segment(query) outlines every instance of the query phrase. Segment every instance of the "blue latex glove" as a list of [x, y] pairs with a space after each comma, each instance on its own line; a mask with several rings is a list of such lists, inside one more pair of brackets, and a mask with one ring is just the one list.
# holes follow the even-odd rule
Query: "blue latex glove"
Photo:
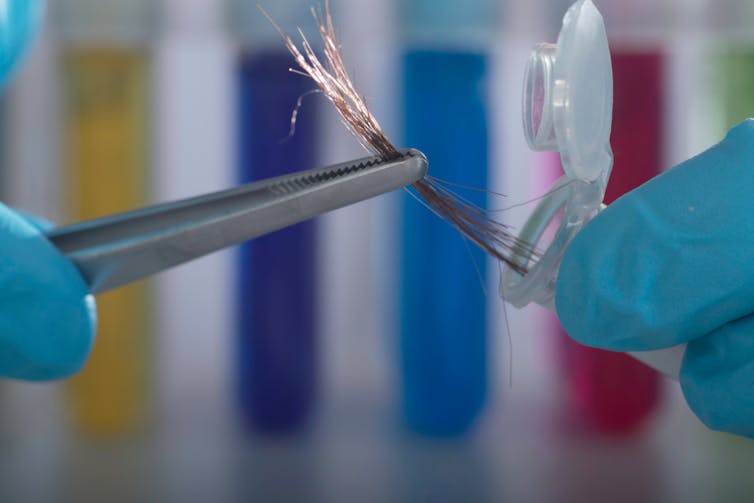
[[80, 369], [90, 353], [95, 332], [96, 312], [94, 299], [74, 265], [63, 256], [41, 233], [41, 224], [0, 204], [0, 376], [29, 380], [50, 380], [70, 376]]
[[[73, 265], [54, 248], [41, 234], [41, 223], [17, 213], [0, 204], [0, 376], [31, 380], [49, 380], [69, 376], [81, 368], [91, 349], [95, 328], [95, 303], [84, 282]], [[0, 0], [0, 85], [2, 85], [23, 54], [40, 24], [44, 4], [43, 0]]]
[[3, 83], [22, 56], [34, 35], [41, 21], [44, 5], [43, 0], [0, 0], [0, 83]]
[[731, 130], [720, 144], [656, 178], [614, 202], [579, 233], [565, 255], [557, 284], [556, 301], [558, 315], [566, 331], [584, 345], [619, 351], [656, 349], [689, 342], [680, 375], [683, 392], [691, 408], [710, 428], [754, 437], [754, 120], [748, 120]]

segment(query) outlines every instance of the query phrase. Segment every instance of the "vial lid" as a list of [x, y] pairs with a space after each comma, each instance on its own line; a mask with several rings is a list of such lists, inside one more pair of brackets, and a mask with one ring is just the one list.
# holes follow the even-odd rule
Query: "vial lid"
[[612, 68], [607, 37], [602, 17], [591, 0], [578, 0], [566, 13], [557, 44], [539, 44], [533, 52], [525, 74], [523, 117], [525, 135], [531, 148], [535, 150], [559, 150], [566, 175], [589, 183], [601, 178], [606, 182], [612, 167], [612, 154], [609, 141], [612, 124], [613, 92]]
[[560, 265], [566, 250], [576, 233], [599, 212], [612, 167], [612, 154], [609, 141], [612, 124], [613, 89], [610, 53], [603, 19], [591, 0], [577, 0], [566, 13], [557, 44], [538, 44], [533, 51], [525, 74], [523, 126], [527, 140], [533, 150], [559, 150], [565, 174], [540, 201], [522, 230], [519, 239], [533, 247], [539, 246], [546, 230], [559, 219], [559, 226], [546, 249], [537, 258], [529, 249], [515, 254], [514, 260], [523, 267], [528, 266], [528, 273], [521, 274], [512, 268], [507, 268], [501, 278], [501, 296], [516, 306], [521, 307], [532, 302], [554, 309], [555, 286]]

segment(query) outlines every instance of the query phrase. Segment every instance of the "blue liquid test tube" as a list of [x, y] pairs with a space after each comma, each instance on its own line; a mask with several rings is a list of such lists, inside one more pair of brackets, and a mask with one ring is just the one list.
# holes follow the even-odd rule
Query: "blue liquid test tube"
[[[316, 222], [310, 221], [255, 239], [241, 247], [238, 310], [239, 315], [238, 390], [242, 414], [248, 425], [262, 432], [295, 431], [305, 426], [314, 402], [316, 374], [316, 318], [315, 314], [316, 262]], [[311, 106], [298, 115], [295, 136], [289, 137], [291, 115], [298, 98], [314, 87], [307, 79], [290, 73], [289, 68], [296, 66], [290, 55], [282, 49], [250, 53], [241, 57], [238, 73], [239, 105], [239, 140], [240, 182], [243, 183], [315, 167], [317, 136], [316, 108]]]
[[[402, 233], [400, 299], [400, 335], [403, 413], [408, 426], [417, 433], [442, 437], [462, 434], [470, 428], [484, 406], [487, 389], [487, 313], [483, 282], [486, 278], [485, 255], [461, 237], [458, 232], [407, 195], [402, 202]], [[444, 38], [462, 32], [457, 39], [463, 41], [465, 33], [483, 31], [494, 16], [489, 1], [451, 2], [441, 5], [434, 2], [412, 1], [405, 4], [402, 20], [420, 23], [408, 27], [409, 40], [421, 39], [417, 49], [408, 49], [403, 58], [404, 84], [404, 144], [423, 150], [431, 161], [430, 174], [446, 181], [485, 189], [488, 178], [488, 139], [485, 88], [489, 64], [483, 51], [464, 48], [445, 49], [447, 40], [434, 40], [435, 33]], [[464, 196], [484, 206], [485, 193], [461, 190]]]

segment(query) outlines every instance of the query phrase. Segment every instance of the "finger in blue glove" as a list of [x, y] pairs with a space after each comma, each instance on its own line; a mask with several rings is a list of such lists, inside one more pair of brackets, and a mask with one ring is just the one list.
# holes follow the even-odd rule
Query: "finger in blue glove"
[[681, 383], [688, 402], [697, 415], [712, 428], [754, 436], [754, 324], [748, 319], [754, 312], [754, 120], [748, 120], [732, 129], [721, 143], [696, 157], [659, 176], [614, 202], [579, 233], [567, 251], [561, 266], [556, 291], [556, 305], [559, 318], [568, 334], [585, 345], [618, 351], [651, 350], [689, 342], [681, 373]]
[[94, 299], [76, 268], [42, 234], [40, 221], [33, 222], [0, 203], [0, 298], [0, 376], [35, 381], [59, 379], [75, 374], [83, 365], [91, 351], [96, 325], [96, 309]]

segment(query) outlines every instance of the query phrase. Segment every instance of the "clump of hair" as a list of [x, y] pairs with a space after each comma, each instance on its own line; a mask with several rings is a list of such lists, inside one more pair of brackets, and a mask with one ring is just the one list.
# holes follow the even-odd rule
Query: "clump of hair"
[[[260, 6], [262, 12], [279, 32], [286, 46], [300, 68], [291, 71], [310, 77], [336, 109], [344, 125], [368, 152], [388, 160], [400, 158], [402, 154], [389, 139], [355, 87], [343, 61], [340, 45], [336, 36], [329, 5], [329, 0], [325, 0], [325, 9], [312, 7], [311, 11], [323, 43], [324, 64], [319, 58], [302, 30], [298, 29], [301, 40], [301, 50], [296, 44], [272, 19]], [[412, 185], [417, 195], [428, 208], [440, 218], [458, 230], [463, 236], [488, 253], [521, 274], [526, 274], [526, 261], [515, 260], [511, 257], [530, 257], [535, 255], [533, 247], [518, 240], [506, 225], [492, 218], [489, 211], [471, 202], [455, 193], [439, 180], [429, 175]]]

